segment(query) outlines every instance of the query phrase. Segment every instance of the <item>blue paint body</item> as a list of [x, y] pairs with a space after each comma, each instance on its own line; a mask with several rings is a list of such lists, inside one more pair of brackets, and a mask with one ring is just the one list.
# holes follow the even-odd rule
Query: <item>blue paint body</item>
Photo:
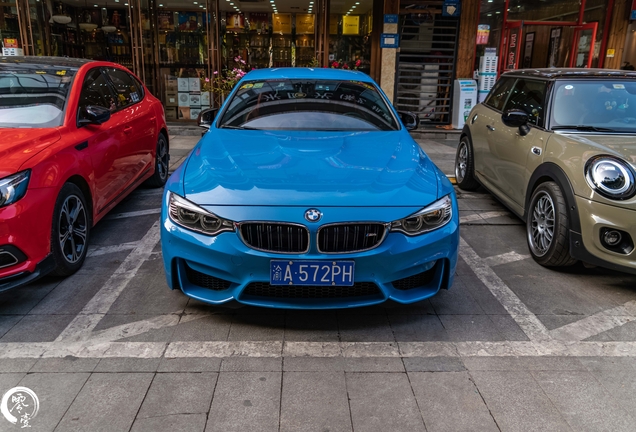
[[[169, 288], [179, 288], [188, 296], [212, 304], [221, 304], [234, 300], [246, 304], [269, 307], [312, 309], [354, 307], [380, 303], [389, 299], [402, 303], [411, 303], [425, 299], [452, 285], [457, 259], [459, 236], [459, 222], [456, 198], [452, 186], [444, 174], [436, 167], [404, 128], [394, 131], [352, 132], [235, 130], [217, 128], [215, 123], [167, 182], [162, 207], [161, 241], [165, 268]], [[250, 297], [242, 293], [250, 282], [270, 282], [270, 263], [272, 259], [355, 260], [355, 282], [374, 282], [381, 293], [372, 297], [300, 299]], [[303, 254], [285, 254], [264, 252], [249, 248], [235, 231], [211, 236], [188, 230], [174, 223], [168, 215], [169, 192], [173, 192], [219, 216], [234, 221], [277, 221], [306, 225], [310, 232], [310, 250]], [[416, 236], [408, 236], [400, 232], [390, 232], [377, 248], [365, 252], [324, 255], [318, 252], [315, 242], [317, 230], [324, 224], [359, 221], [389, 223], [406, 217], [449, 194], [453, 201], [452, 220], [440, 229]], [[295, 68], [250, 71], [242, 80], [291, 79], [329, 79], [374, 82], [363, 73], [328, 69], [305, 69]], [[231, 282], [228, 289], [216, 291], [192, 284], [186, 275], [186, 265], [195, 271]], [[433, 277], [423, 286], [407, 290], [397, 290], [390, 282], [421, 273], [431, 269]], [[315, 207], [324, 213], [319, 222], [311, 223], [304, 219], [305, 210]]]

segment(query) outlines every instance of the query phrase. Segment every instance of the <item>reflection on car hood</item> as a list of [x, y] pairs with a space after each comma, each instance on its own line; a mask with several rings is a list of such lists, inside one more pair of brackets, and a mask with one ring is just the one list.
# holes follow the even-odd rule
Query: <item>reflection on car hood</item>
[[49, 128], [0, 128], [0, 178], [16, 173], [25, 162], [52, 144], [58, 141], [61, 137], [57, 129]]
[[275, 205], [298, 206], [424, 206], [434, 201], [437, 194], [437, 176], [435, 167], [406, 131], [377, 132], [293, 132], [211, 129], [194, 149], [187, 163], [184, 176], [184, 191], [188, 199], [200, 205]]
[[633, 135], [596, 134], [566, 134], [571, 138], [583, 142], [588, 145], [591, 145], [599, 149], [599, 152], [615, 155], [620, 157], [631, 163], [631, 164], [636, 170], [636, 141]]

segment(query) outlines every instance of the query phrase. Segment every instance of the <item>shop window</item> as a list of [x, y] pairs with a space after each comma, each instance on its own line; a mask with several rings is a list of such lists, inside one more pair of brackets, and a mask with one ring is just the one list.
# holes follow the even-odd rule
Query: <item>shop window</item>
[[370, 73], [371, 41], [371, 36], [373, 29], [373, 0], [362, 0], [352, 5], [346, 4], [336, 0], [330, 0], [329, 35], [329, 57], [330, 67], [346, 69], [356, 69], [366, 73]]

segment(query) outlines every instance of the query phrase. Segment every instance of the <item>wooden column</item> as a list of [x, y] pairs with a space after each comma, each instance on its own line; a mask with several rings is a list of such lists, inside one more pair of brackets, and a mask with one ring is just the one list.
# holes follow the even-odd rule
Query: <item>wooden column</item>
[[480, 0], [463, 0], [461, 8], [460, 23], [458, 47], [456, 77], [459, 78], [468, 78], [472, 79], [475, 62], [476, 42], [477, 29], [479, 22]]
[[[615, 0], [608, 37], [607, 50], [615, 49], [614, 57], [605, 57], [604, 67], [610, 69], [618, 69], [623, 65], [621, 64], [629, 23], [629, 16], [632, 4], [631, 0]], [[606, 52], [601, 52], [599, 56], [606, 56]]]

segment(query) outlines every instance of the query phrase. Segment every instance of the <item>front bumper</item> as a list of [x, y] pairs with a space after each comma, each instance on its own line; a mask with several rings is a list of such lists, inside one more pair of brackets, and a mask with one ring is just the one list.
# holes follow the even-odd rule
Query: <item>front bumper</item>
[[[400, 233], [390, 233], [376, 249], [360, 253], [320, 254], [315, 247], [315, 234], [320, 225], [308, 225], [312, 241], [310, 251], [305, 254], [281, 254], [258, 251], [245, 245], [236, 232], [226, 232], [214, 237], [207, 236], [187, 230], [173, 223], [167, 216], [165, 202], [162, 214], [161, 238], [163, 258], [168, 284], [172, 289], [179, 288], [188, 296], [210, 304], [221, 304], [234, 301], [244, 304], [257, 306], [298, 309], [319, 309], [356, 307], [376, 304], [391, 300], [404, 304], [420, 301], [436, 294], [440, 288], [448, 288], [452, 285], [457, 261], [459, 237], [459, 224], [456, 199], [453, 195], [453, 218], [447, 225], [435, 231], [415, 237], [409, 237]], [[323, 259], [328, 261], [353, 259], [355, 263], [355, 284], [353, 288], [339, 287], [308, 288], [295, 286], [273, 289], [269, 284], [271, 259]]]
[[570, 250], [573, 257], [588, 263], [615, 270], [636, 274], [636, 248], [627, 254], [623, 254], [611, 251], [604, 247], [600, 240], [601, 228], [614, 228], [628, 233], [633, 241], [636, 242], [636, 210], [607, 205], [576, 196], [576, 204], [578, 208], [581, 225], [581, 233], [570, 232]]

